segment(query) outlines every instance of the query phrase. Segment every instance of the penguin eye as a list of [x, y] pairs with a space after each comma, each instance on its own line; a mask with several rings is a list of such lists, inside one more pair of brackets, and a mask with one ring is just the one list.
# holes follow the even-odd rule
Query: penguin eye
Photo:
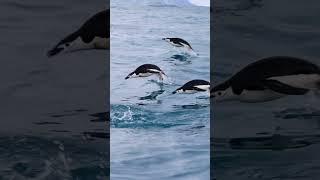
[[66, 48], [67, 47], [71, 45], [68, 43], [65, 44]]
[[221, 95], [223, 94], [220, 92], [218, 92], [219, 97]]

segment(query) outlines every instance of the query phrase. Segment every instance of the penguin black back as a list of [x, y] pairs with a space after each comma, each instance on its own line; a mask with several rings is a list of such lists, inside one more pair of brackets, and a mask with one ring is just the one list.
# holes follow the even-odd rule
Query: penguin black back
[[144, 64], [140, 66], [133, 72], [140, 73], [145, 73], [150, 72], [147, 70], [151, 69], [154, 69], [159, 71], [163, 71], [157, 66], [152, 64]]
[[72, 33], [63, 39], [51, 50], [46, 54], [50, 57], [53, 56], [59, 53], [65, 49], [65, 47], [66, 47], [70, 46], [73, 41], [80, 37], [83, 42], [86, 43], [90, 43], [95, 37], [106, 38], [110, 38], [110, 26], [109, 28], [110, 20], [110, 10], [108, 9], [100, 12], [96, 14], [89, 19], [76, 31]]
[[95, 36], [105, 38], [109, 38], [110, 36], [110, 28], [108, 28], [108, 27], [110, 23], [110, 9], [99, 12], [85, 22], [77, 31], [71, 34], [59, 42], [58, 45], [73, 41], [74, 40], [78, 37], [80, 36], [84, 42], [90, 42]]
[[184, 85], [172, 92], [172, 94], [176, 94], [178, 92], [187, 92], [191, 93], [198, 92], [204, 92], [208, 90], [209, 90], [210, 86], [210, 82], [204, 80], [196, 79], [194, 80], [192, 80], [184, 84]]
[[273, 56], [275, 57], [270, 57], [262, 59], [251, 64], [247, 66], [238, 72], [227, 81], [213, 88], [213, 91], [221, 90], [225, 89], [231, 85], [234, 91], [239, 93], [245, 88], [257, 89], [258, 90], [263, 90], [264, 88], [258, 84], [263, 80], [272, 77], [291, 75], [302, 74], [320, 74], [320, 70], [318, 66], [312, 63], [302, 59], [293, 57], [281, 56]]
[[237, 73], [231, 78], [231, 81], [235, 81], [238, 79], [249, 79], [253, 80], [258, 79], [258, 80], [276, 76], [280, 76], [298, 74], [320, 74], [320, 70], [318, 66], [312, 63], [302, 59], [293, 57], [279, 56], [274, 56], [276, 57], [271, 57], [262, 59], [251, 64], [247, 66]]
[[181, 87], [181, 89], [190, 89], [194, 87], [194, 86], [201, 85], [210, 85], [210, 83], [208, 81], [196, 79], [197, 80], [192, 80], [188, 82]]
[[108, 28], [108, 27], [110, 23], [110, 10], [105, 10], [103, 11], [98, 13], [85, 22], [83, 25], [79, 30], [80, 37], [82, 38], [84, 42], [91, 42], [94, 37], [109, 38], [110, 36], [110, 28]]

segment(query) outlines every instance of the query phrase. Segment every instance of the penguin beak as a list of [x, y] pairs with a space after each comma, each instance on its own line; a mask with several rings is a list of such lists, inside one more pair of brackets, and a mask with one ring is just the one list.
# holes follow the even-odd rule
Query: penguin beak
[[132, 73], [131, 73], [125, 77], [125, 80], [129, 79], [134, 73], [133, 71]]
[[181, 89], [180, 88], [176, 89], [176, 90], [171, 93], [174, 94], [175, 94]]
[[63, 50], [64, 50], [64, 48], [60, 48], [56, 47], [56, 48], [51, 49], [53, 50], [48, 51], [47, 56], [50, 57], [57, 55], [59, 53]]

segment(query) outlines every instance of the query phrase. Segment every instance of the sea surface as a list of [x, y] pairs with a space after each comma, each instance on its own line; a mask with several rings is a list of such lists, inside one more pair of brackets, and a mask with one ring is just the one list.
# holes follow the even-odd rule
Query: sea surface
[[[320, 120], [319, 96], [311, 93], [303, 96], [291, 96], [265, 103], [248, 104], [235, 102], [231, 103], [213, 103], [213, 118], [211, 122], [213, 129], [211, 135], [212, 149], [211, 158], [214, 169], [212, 178], [234, 180], [292, 180], [296, 179], [303, 180], [310, 180], [319, 179], [320, 175], [320, 128], [319, 124]], [[216, 0], [212, 9], [212, 14], [211, 22], [213, 37], [212, 45], [213, 55], [211, 76], [213, 84], [221, 83], [245, 66], [261, 58], [278, 55], [300, 57], [320, 65], [320, 41], [319, 2], [315, 0], [304, 2], [297, 0], [242, 0], [238, 1], [228, 0]]]
[[108, 178], [109, 169], [108, 124], [107, 120], [108, 98], [107, 78], [106, 73], [109, 68], [109, 51], [86, 51], [61, 55], [51, 58], [46, 57], [47, 51], [68, 34], [74, 32], [86, 20], [93, 15], [109, 6], [108, 1], [63, 0], [49, 1], [35, 0], [31, 1], [9, 0], [1, 0], [0, 5], [1, 16], [0, 21], [0, 45], [1, 59], [0, 112], [1, 116], [0, 131], [0, 179], [22, 180], [27, 179], [37, 180], [52, 179], [86, 179], [91, 180]]
[[[152, 179], [159, 180], [167, 179], [200, 180], [209, 179], [210, 165], [210, 141], [209, 137], [210, 125], [210, 105], [207, 93], [187, 95], [171, 94], [175, 89], [192, 79], [202, 79], [210, 81], [210, 44], [209, 7], [202, 7], [176, 1], [126, 1], [116, 0], [111, 2], [111, 70], [110, 74], [111, 90], [111, 131], [110, 138], [111, 158], [110, 163], [111, 179], [124, 180], [148, 180]], [[168, 76], [162, 83], [155, 76], [144, 78], [123, 79], [140, 65], [147, 63], [158, 65]], [[179, 37], [188, 41], [196, 52], [191, 52], [184, 49], [175, 49], [161, 38], [166, 37]]]

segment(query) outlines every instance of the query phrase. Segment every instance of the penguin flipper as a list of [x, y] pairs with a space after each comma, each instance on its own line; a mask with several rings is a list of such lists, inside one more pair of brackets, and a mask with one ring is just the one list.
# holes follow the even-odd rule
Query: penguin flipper
[[276, 92], [289, 95], [302, 95], [306, 94], [309, 90], [304, 88], [299, 88], [288, 85], [276, 80], [265, 80], [263, 83], [266, 87]]
[[147, 72], [154, 73], [160, 73], [162, 71], [155, 69], [147, 69]]
[[203, 89], [197, 87], [193, 87], [194, 90], [199, 91], [205, 92], [207, 90]]

